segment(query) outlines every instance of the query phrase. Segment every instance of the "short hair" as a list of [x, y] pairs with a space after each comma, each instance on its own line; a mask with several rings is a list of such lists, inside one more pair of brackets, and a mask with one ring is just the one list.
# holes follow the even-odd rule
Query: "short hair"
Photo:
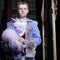
[[28, 3], [25, 1], [21, 1], [17, 3], [17, 8], [19, 8], [19, 5], [24, 4], [26, 4], [29, 9]]

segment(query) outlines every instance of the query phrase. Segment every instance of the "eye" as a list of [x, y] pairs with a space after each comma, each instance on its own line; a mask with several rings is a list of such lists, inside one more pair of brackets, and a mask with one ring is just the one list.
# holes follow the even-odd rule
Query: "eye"
[[19, 8], [19, 10], [28, 10], [28, 8]]
[[22, 8], [19, 8], [19, 10], [22, 10]]
[[27, 8], [24, 8], [24, 10], [27, 10]]

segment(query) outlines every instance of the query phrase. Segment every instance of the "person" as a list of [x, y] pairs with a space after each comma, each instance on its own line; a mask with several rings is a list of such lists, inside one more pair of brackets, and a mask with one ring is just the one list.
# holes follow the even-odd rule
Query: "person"
[[[28, 46], [28, 48], [35, 47], [35, 50], [37, 46], [41, 44], [41, 39], [40, 32], [38, 26], [38, 22], [30, 19], [28, 18], [27, 17], [27, 16], [29, 12], [29, 10], [27, 2], [18, 2], [17, 7], [18, 7], [19, 19], [18, 17], [14, 18], [11, 18], [12, 20], [8, 22], [7, 23], [7, 28], [3, 31], [1, 36], [2, 36], [3, 43], [9, 47], [9, 48], [13, 53], [14, 60], [17, 60], [22, 59], [23, 55], [27, 53], [26, 52], [25, 49], [26, 51], [26, 46]], [[32, 40], [33, 40], [33, 41], [32, 42]], [[36, 56], [36, 53], [35, 54]]]

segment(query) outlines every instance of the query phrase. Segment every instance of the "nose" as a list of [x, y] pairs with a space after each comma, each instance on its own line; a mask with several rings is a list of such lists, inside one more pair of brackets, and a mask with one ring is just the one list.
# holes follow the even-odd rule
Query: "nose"
[[24, 9], [20, 10], [23, 12], [24, 12]]

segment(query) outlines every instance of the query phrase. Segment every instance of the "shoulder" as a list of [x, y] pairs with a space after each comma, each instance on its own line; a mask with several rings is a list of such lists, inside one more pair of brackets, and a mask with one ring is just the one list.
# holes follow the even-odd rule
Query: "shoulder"
[[39, 23], [36, 21], [32, 21], [32, 23], [37, 24]]
[[15, 18], [11, 18], [11, 20], [6, 23], [13, 23], [17, 20]]
[[38, 25], [38, 22], [35, 20], [29, 19], [28, 17], [27, 21], [30, 22], [35, 25]]
[[11, 25], [13, 22], [12, 21], [8, 21], [7, 24], [7, 25]]

